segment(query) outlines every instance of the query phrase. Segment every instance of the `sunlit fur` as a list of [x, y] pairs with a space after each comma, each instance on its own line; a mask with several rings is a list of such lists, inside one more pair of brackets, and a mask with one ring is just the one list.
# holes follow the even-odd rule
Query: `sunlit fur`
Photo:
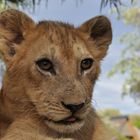
[[[37, 23], [21, 12], [14, 10], [8, 10], [0, 14], [0, 50], [3, 54], [3, 58], [6, 64], [6, 71], [3, 82], [2, 89], [0, 96], [0, 124], [2, 124], [0, 128], [2, 140], [18, 140], [22, 138], [25, 140], [29, 140], [37, 134], [38, 134], [37, 140], [46, 140], [58, 138], [66, 139], [71, 138], [79, 140], [109, 140], [109, 134], [91, 106], [92, 94], [96, 79], [97, 79], [100, 72], [100, 62], [106, 54], [108, 47], [111, 42], [112, 38], [111, 26], [109, 20], [103, 16], [96, 17], [86, 22], [77, 28], [71, 25], [59, 22], [49, 21], [44, 21]], [[78, 117], [81, 121], [69, 124], [59, 124], [56, 122], [66, 118], [72, 115], [70, 111], [62, 105], [62, 101], [66, 104], [78, 104], [85, 103], [84, 107], [75, 113], [74, 116]], [[48, 58], [52, 63], [56, 74], [40, 69], [36, 62], [36, 61], [42, 58]], [[82, 60], [88, 58], [93, 59], [93, 66], [88, 70], [82, 72], [80, 65]], [[6, 131], [7, 127], [9, 131]]]

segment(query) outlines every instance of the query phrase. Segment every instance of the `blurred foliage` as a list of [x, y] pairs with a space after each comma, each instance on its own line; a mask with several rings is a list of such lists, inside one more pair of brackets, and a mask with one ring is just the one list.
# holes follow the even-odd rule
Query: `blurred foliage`
[[[40, 4], [41, 0], [0, 0], [0, 9], [1, 11], [7, 9], [11, 8], [18, 9], [21, 7], [24, 9], [30, 10], [34, 11], [36, 6]], [[47, 0], [46, 1], [47, 3]]]
[[131, 115], [130, 118], [132, 122], [133, 125], [140, 129], [140, 115]]
[[[109, 109], [105, 109], [101, 110], [98, 111], [99, 116], [103, 118], [103, 120], [106, 120], [107, 118], [107, 120], [113, 117], [120, 116], [122, 116], [121, 112], [119, 110], [110, 108]], [[130, 119], [133, 125], [140, 129], [140, 115], [133, 114], [129, 116]]]
[[[123, 116], [119, 110], [110, 108], [111, 109], [105, 109], [98, 111], [99, 116], [100, 116], [106, 125], [107, 127], [108, 125], [108, 130], [109, 128], [111, 132], [115, 137], [116, 135], [118, 139], [121, 140], [129, 140], [125, 137], [124, 137], [120, 130], [120, 129], [117, 128], [115, 124], [110, 121], [110, 118], [119, 116]], [[133, 114], [128, 116], [132, 125], [133, 126], [134, 126], [140, 129], [140, 115]]]
[[111, 109], [108, 109], [98, 110], [98, 113], [99, 115], [102, 119], [112, 134], [117, 137], [118, 140], [129, 140], [121, 134], [114, 125], [110, 122], [110, 118], [118, 116], [121, 116], [121, 112], [119, 110], [110, 108]]
[[109, 118], [121, 115], [121, 114], [119, 110], [110, 108], [111, 109], [107, 109], [98, 111], [99, 115], [104, 118]]
[[116, 127], [115, 128], [112, 124], [106, 123], [106, 121], [103, 122], [106, 124], [107, 128], [114, 137], [113, 140], [117, 140], [115, 139], [120, 140], [129, 140], [117, 130]]
[[[30, 9], [32, 6], [33, 11], [35, 10], [35, 6], [39, 4], [40, 4], [41, 1], [44, 1], [42, 0], [0, 0], [0, 8], [1, 10], [11, 8], [19, 8], [21, 5], [23, 8]], [[123, 4], [122, 0], [99, 0], [101, 1], [100, 8], [100, 12], [105, 6], [106, 8], [109, 4], [110, 8], [115, 7], [115, 8], [119, 14], [119, 7], [122, 6], [123, 6]], [[81, 2], [85, 1], [83, 0], [75, 0], [76, 3], [78, 3], [78, 1]], [[128, 0], [132, 3], [133, 3], [134, 0]], [[65, 2], [67, 0], [61, 0], [61, 2]], [[46, 2], [47, 4], [49, 0], [45, 0]]]
[[[101, 0], [100, 11], [105, 7], [109, 5], [111, 9], [112, 8], [114, 7], [119, 15], [120, 13], [119, 7], [122, 6], [124, 6], [124, 4], [122, 0]], [[129, 0], [131, 3], [131, 5], [134, 1], [135, 0]]]
[[123, 87], [123, 95], [131, 95], [139, 104], [140, 102], [140, 62], [140, 1], [136, 0], [135, 0], [135, 4], [130, 8], [127, 8], [122, 10], [122, 15], [121, 19], [128, 25], [132, 28], [133, 28], [133, 31], [129, 32], [128, 32], [121, 37], [121, 43], [125, 45], [125, 47], [122, 53], [120, 61], [117, 63], [109, 73], [109, 76], [112, 76], [117, 73], [126, 74], [126, 78]]
[[117, 135], [118, 140], [128, 140], [126, 137], [121, 134], [120, 135], [120, 131], [119, 133], [116, 129], [112, 128], [112, 132], [116, 137]]

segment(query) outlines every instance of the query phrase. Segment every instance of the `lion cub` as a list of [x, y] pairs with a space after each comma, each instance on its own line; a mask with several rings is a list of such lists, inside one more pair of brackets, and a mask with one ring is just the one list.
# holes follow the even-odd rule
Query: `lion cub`
[[111, 140], [112, 138], [105, 127], [97, 116], [91, 105], [92, 95], [94, 84], [100, 73], [100, 62], [105, 56], [112, 39], [112, 34], [111, 25], [108, 19], [103, 16], [98, 16], [87, 21], [77, 28], [71, 25], [60, 22], [48, 21], [43, 21], [36, 23], [30, 18], [22, 12], [15, 10], [8, 10], [0, 13], [0, 50], [6, 65], [6, 70], [0, 95], [0, 130], [1, 140], [52, 140], [59, 139], [66, 140], [70, 139], [81, 140]]

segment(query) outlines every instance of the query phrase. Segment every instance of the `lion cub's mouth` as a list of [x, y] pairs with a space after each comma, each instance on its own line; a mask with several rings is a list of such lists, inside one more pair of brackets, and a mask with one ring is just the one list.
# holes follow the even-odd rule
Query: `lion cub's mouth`
[[58, 121], [57, 121], [54, 123], [66, 124], [66, 125], [71, 124], [78, 122], [80, 122], [82, 120], [80, 119], [79, 118], [74, 116], [69, 116], [71, 117], [68, 117], [62, 120]]
[[58, 124], [63, 124], [67, 125], [74, 124], [74, 123], [82, 121], [81, 119], [72, 115], [72, 116], [66, 118], [62, 120], [57, 121], [51, 120], [46, 117], [44, 117], [44, 120], [50, 121]]

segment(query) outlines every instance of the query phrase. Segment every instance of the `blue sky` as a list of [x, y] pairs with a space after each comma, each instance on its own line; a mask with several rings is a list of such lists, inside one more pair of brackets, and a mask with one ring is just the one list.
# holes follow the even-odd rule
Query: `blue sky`
[[[110, 79], [106, 77], [108, 71], [119, 61], [120, 57], [121, 50], [125, 47], [119, 43], [119, 39], [124, 33], [131, 32], [133, 29], [127, 26], [121, 21], [117, 20], [115, 15], [114, 14], [110, 14], [109, 9], [111, 8], [107, 7], [101, 11], [103, 12], [101, 14], [100, 12], [100, 1], [98, 0], [83, 0], [83, 4], [78, 1], [74, 0], [66, 0], [66, 2], [62, 3], [61, 0], [50, 0], [46, 9], [46, 2], [45, 1], [47, 0], [42, 0], [42, 1], [41, 5], [37, 6], [36, 9], [35, 13], [33, 13], [24, 9], [23, 11], [29, 14], [35, 21], [44, 20], [55, 20], [67, 22], [74, 24], [76, 26], [80, 25], [82, 23], [88, 19], [100, 14], [106, 15], [110, 19], [112, 23], [113, 33], [113, 42], [110, 48], [108, 55], [104, 60], [102, 63], [102, 73], [96, 86], [94, 92], [93, 106], [97, 109], [111, 108], [115, 108], [120, 110], [123, 114], [138, 113], [140, 113], [140, 107], [129, 97], [125, 97], [123, 100], [121, 97], [122, 89], [122, 85], [124, 80], [124, 76], [119, 74], [111, 78]], [[124, 0], [125, 3], [126, 0]]]

